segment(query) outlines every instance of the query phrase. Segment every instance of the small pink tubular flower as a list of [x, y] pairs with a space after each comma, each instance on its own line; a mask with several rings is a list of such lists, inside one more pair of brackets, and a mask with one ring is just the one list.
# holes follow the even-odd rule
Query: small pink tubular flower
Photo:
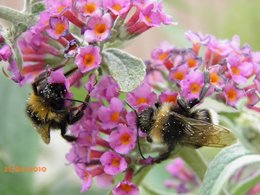
[[99, 175], [96, 177], [96, 183], [102, 188], [110, 188], [114, 182], [114, 177], [110, 175], [103, 173], [105, 174]]
[[74, 4], [75, 8], [84, 16], [90, 16], [97, 15], [101, 14], [101, 8], [100, 10], [101, 5], [101, 1], [99, 0], [76, 0]]
[[12, 73], [12, 77], [11, 78], [14, 82], [19, 83], [20, 86], [22, 86], [27, 82], [29, 81], [27, 80], [32, 80], [30, 81], [34, 80], [31, 78], [27, 78], [24, 76], [22, 74], [16, 61], [14, 60], [13, 60], [9, 62], [8, 70]]
[[233, 81], [237, 83], [238, 84], [245, 84], [250, 76], [252, 75], [254, 68], [253, 64], [249, 62], [241, 62], [240, 57], [236, 55], [232, 55], [228, 57], [227, 62], [228, 62], [227, 66], [231, 75]]
[[133, 129], [130, 128], [123, 125], [119, 125], [119, 127], [114, 131], [110, 134], [109, 141], [110, 146], [117, 152], [121, 154], [128, 154], [133, 148], [134, 150], [136, 139], [136, 135]]
[[152, 26], [156, 27], [160, 26], [161, 20], [160, 14], [156, 11], [157, 7], [156, 8], [157, 4], [153, 2], [152, 2], [148, 4], [142, 9], [142, 11], [140, 13], [140, 20], [146, 24], [148, 26]]
[[152, 91], [150, 86], [146, 84], [142, 84], [141, 86], [129, 93], [128, 92], [127, 99], [128, 103], [134, 108], [142, 110], [150, 105], [154, 105], [156, 101], [157, 97], [155, 93], [153, 92]]
[[0, 63], [3, 59], [3, 61], [7, 61], [12, 55], [12, 52], [10, 46], [6, 44], [4, 44], [0, 49]]
[[67, 18], [65, 17], [50, 17], [49, 22], [50, 29], [47, 30], [48, 34], [54, 39], [59, 39], [59, 38], [64, 36], [68, 34], [69, 32], [69, 22]]
[[162, 92], [159, 97], [160, 102], [166, 102], [174, 104], [178, 103], [177, 102], [177, 98], [178, 94], [177, 92], [173, 92], [169, 90], [165, 90], [167, 91]]
[[220, 40], [216, 39], [213, 35], [211, 35], [210, 40], [208, 44], [208, 47], [210, 50], [218, 55], [223, 56], [227, 56], [232, 50], [232, 48], [230, 46], [230, 42], [227, 40]]
[[112, 192], [113, 192], [113, 195], [120, 195], [124, 194], [131, 195], [137, 195], [139, 194], [139, 190], [137, 186], [133, 183], [129, 181], [123, 181], [121, 182], [114, 188]]
[[131, 0], [103, 0], [103, 7], [108, 9], [115, 15], [121, 15], [129, 11], [131, 3]]
[[237, 102], [243, 97], [245, 97], [245, 94], [243, 90], [237, 88], [233, 85], [231, 84], [227, 84], [224, 88], [224, 95], [226, 99], [227, 104], [231, 106], [236, 106]]
[[193, 47], [193, 50], [198, 56], [199, 52], [199, 51], [202, 45], [207, 45], [210, 40], [210, 36], [208, 35], [205, 36], [200, 33], [196, 33], [191, 31], [187, 31], [185, 34], [188, 40], [192, 43]]
[[112, 77], [108, 76], [103, 76], [102, 78], [96, 86], [91, 93], [91, 96], [101, 100], [104, 98], [108, 101], [109, 101], [114, 97], [118, 97], [119, 95], [119, 86], [115, 80]]
[[189, 70], [187, 66], [188, 65], [182, 65], [178, 66], [172, 69], [169, 74], [169, 79], [173, 81], [178, 83], [185, 79], [187, 75]]
[[162, 0], [158, 2], [157, 7], [157, 11], [160, 17], [161, 21], [161, 23], [165, 24], [163, 25], [168, 25], [173, 24], [171, 25], [176, 25], [179, 23], [173, 22], [172, 16], [169, 15], [164, 12], [163, 7], [163, 2]]
[[211, 85], [217, 90], [222, 90], [222, 87], [223, 89], [225, 83], [223, 78], [223, 74], [221, 68], [223, 68], [219, 65], [215, 65], [211, 67], [210, 67], [209, 71], [210, 81]]
[[85, 176], [83, 180], [82, 178], [82, 183], [81, 192], [85, 192], [89, 190], [92, 185], [92, 178], [91, 174], [86, 171], [85, 174]]
[[167, 188], [171, 188], [176, 190], [177, 193], [184, 193], [191, 192], [194, 188], [198, 186], [199, 182], [195, 174], [186, 167], [185, 162], [180, 158], [178, 158], [174, 160], [169, 164], [167, 165], [166, 170], [171, 174], [172, 178], [165, 181], [165, 185]]
[[58, 15], [62, 14], [65, 10], [71, 8], [72, 4], [72, 1], [70, 0], [44, 0], [46, 5], [47, 10], [53, 15]]
[[88, 46], [84, 47], [81, 47], [79, 50], [79, 54], [76, 55], [75, 62], [77, 66], [78, 66], [82, 73], [85, 73], [89, 71], [99, 67], [101, 62], [101, 59], [100, 48], [96, 46]]
[[251, 89], [250, 89], [246, 91], [246, 95], [248, 100], [247, 101], [247, 105], [252, 107], [253, 106], [257, 104], [260, 100], [260, 98], [257, 93], [255, 89], [253, 88]]
[[156, 62], [154, 63], [163, 64], [166, 59], [169, 58], [170, 55], [173, 49], [173, 47], [170, 43], [166, 42], [162, 42], [158, 48], [156, 48], [153, 50], [151, 55], [153, 60]]
[[122, 157], [118, 154], [114, 152], [110, 151], [106, 151], [100, 158], [100, 161], [102, 165], [104, 168], [104, 172], [109, 175], [113, 175], [114, 176], [126, 170], [127, 166], [127, 163], [123, 157]]
[[117, 127], [120, 122], [121, 124], [122, 118], [122, 114], [124, 111], [124, 106], [121, 100], [117, 98], [112, 98], [110, 104], [109, 108], [103, 106], [98, 110], [98, 114], [99, 118], [102, 123], [102, 127], [106, 129], [111, 128]]
[[166, 169], [171, 175], [180, 179], [183, 181], [188, 182], [192, 181], [192, 180], [196, 179], [195, 175], [189, 170], [185, 167], [185, 163], [184, 162], [181, 158], [177, 158], [168, 165], [167, 165]]
[[199, 98], [200, 93], [202, 88], [204, 84], [204, 76], [202, 72], [198, 71], [191, 71], [186, 77], [185, 79], [180, 82], [181, 88], [181, 92], [184, 97], [186, 97], [186, 99], [194, 99]]
[[99, 17], [98, 15], [90, 17], [90, 18], [87, 24], [87, 29], [84, 33], [84, 37], [85, 41], [89, 42], [93, 42], [98, 41], [100, 42], [105, 40], [110, 37], [112, 25], [113, 24], [112, 19], [109, 13], [107, 13]]

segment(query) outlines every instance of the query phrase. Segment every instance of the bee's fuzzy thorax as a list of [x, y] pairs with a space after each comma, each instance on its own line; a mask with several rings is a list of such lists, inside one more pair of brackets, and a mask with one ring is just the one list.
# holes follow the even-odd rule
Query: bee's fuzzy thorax
[[150, 136], [155, 142], [162, 143], [163, 141], [162, 131], [164, 127], [165, 123], [167, 123], [168, 118], [171, 111], [172, 104], [168, 103], [163, 103], [154, 114], [154, 119], [155, 121], [151, 130], [150, 135]]

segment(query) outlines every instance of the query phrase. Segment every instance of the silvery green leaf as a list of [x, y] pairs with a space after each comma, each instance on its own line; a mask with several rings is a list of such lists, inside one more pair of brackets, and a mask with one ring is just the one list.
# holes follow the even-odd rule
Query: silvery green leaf
[[233, 174], [240, 168], [246, 165], [256, 163], [260, 163], [260, 155], [253, 154], [241, 145], [240, 144], [236, 144], [225, 149], [220, 152], [211, 163], [209, 166], [203, 181], [200, 193], [202, 195], [216, 195], [220, 194], [221, 190], [223, 190], [224, 185], [230, 177]]
[[145, 66], [144, 62], [140, 59], [126, 52], [119, 49], [113, 48], [109, 48], [104, 50], [103, 51], [103, 58], [104, 62], [107, 66], [110, 73], [112, 77], [116, 80], [120, 87], [121, 91], [127, 92], [131, 91], [140, 85], [144, 78], [145, 74]]

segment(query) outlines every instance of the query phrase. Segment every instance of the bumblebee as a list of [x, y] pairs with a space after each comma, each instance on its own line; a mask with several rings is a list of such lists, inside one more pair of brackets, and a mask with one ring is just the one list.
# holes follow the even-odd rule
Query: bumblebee
[[[85, 109], [89, 100], [89, 96], [87, 96], [84, 102], [65, 98], [67, 91], [64, 83], [51, 83], [47, 82], [47, 78], [51, 71], [46, 71], [38, 76], [32, 84], [33, 91], [30, 95], [27, 102], [26, 109], [26, 113], [44, 142], [49, 145], [50, 139], [50, 129], [61, 129], [61, 136], [66, 140], [70, 142], [76, 141], [76, 137], [66, 134], [67, 130], [67, 126], [75, 123], [82, 118]], [[80, 102], [82, 104], [76, 107], [70, 106], [66, 106], [65, 102], [66, 100]], [[75, 70], [71, 70], [64, 75], [68, 75]]]
[[[177, 106], [169, 103], [157, 103], [153, 106], [149, 107], [138, 114], [136, 123], [138, 129], [147, 134], [150, 141], [159, 143], [166, 144], [167, 148], [166, 152], [160, 155], [154, 162], [158, 163], [168, 158], [170, 154], [175, 148], [176, 144], [183, 146], [189, 146], [197, 148], [204, 146], [215, 147], [221, 148], [232, 144], [236, 139], [235, 137], [227, 128], [214, 124], [214, 118], [210, 110], [204, 109], [194, 109], [195, 106], [201, 102], [201, 100], [205, 95], [208, 89], [208, 85], [207, 87], [203, 89], [200, 95], [200, 98], [187, 101], [182, 97], [179, 96], [177, 100]], [[140, 149], [139, 139], [138, 144], [141, 156], [145, 159]]]

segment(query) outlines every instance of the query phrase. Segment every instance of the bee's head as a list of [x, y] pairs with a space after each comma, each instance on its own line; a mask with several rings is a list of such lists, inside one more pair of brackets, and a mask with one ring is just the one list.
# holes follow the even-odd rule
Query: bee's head
[[52, 103], [59, 102], [64, 102], [64, 99], [67, 92], [65, 85], [62, 83], [46, 83], [46, 86], [45, 84], [41, 90], [40, 88], [40, 94], [46, 102]]
[[144, 110], [139, 114], [138, 113], [137, 122], [137, 127], [139, 127], [142, 132], [148, 133], [150, 132], [155, 121], [155, 116], [154, 118], [156, 111], [157, 107], [151, 106], [153, 107], [149, 107]]

